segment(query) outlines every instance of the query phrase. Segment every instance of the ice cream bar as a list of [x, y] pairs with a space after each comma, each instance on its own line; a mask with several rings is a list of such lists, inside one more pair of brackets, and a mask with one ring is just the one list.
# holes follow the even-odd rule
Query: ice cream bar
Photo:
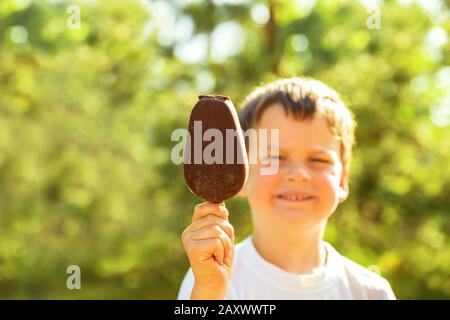
[[201, 199], [212, 202], [222, 202], [237, 194], [245, 185], [248, 175], [248, 163], [244, 139], [235, 107], [229, 97], [220, 95], [200, 95], [191, 113], [188, 125], [188, 133], [184, 153], [184, 175], [186, 183], [192, 193]]

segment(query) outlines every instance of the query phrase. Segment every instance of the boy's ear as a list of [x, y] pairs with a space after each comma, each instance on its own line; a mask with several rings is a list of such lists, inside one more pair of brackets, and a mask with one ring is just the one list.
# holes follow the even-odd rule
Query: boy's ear
[[338, 192], [339, 203], [341, 203], [345, 201], [348, 197], [349, 193], [349, 187], [348, 183], [349, 175], [347, 171], [348, 170], [343, 169]]

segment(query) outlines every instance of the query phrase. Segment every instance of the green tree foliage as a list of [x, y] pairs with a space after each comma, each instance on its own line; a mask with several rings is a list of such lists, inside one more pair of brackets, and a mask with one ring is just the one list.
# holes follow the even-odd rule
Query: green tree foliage
[[[358, 127], [350, 183], [351, 195], [330, 220], [326, 238], [343, 253], [364, 266], [376, 266], [391, 283], [399, 298], [450, 298], [450, 250], [449, 241], [450, 185], [450, 125], [449, 10], [442, 1], [380, 1], [380, 15], [363, 5], [369, 1], [322, 0], [318, 1], [185, 0], [171, 1], [87, 1], [1, 0], [0, 8], [0, 298], [161, 298], [175, 298], [188, 265], [180, 239], [181, 231], [190, 223], [193, 206], [199, 201], [185, 188], [181, 166], [171, 163], [171, 134], [175, 128], [184, 128], [199, 92], [214, 92], [229, 95], [237, 105], [256, 84], [282, 77], [306, 75], [318, 78], [341, 92], [357, 117]], [[227, 203], [239, 242], [251, 232], [249, 209], [245, 200], [236, 198]], [[67, 290], [68, 265], [78, 265], [81, 269], [81, 290]], [[73, 29], [73, 12], [70, 8], [80, 9], [80, 25]], [[378, 29], [369, 26], [380, 17]]]

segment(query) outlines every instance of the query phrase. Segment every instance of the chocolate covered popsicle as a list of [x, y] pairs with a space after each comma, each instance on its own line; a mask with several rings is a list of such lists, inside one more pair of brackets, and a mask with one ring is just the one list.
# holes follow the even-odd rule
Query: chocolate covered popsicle
[[184, 151], [184, 175], [186, 183], [192, 193], [201, 199], [216, 203], [224, 201], [237, 194], [245, 185], [248, 175], [248, 163], [244, 139], [235, 108], [229, 97], [220, 95], [200, 95], [198, 101], [191, 112], [188, 127], [189, 132]]

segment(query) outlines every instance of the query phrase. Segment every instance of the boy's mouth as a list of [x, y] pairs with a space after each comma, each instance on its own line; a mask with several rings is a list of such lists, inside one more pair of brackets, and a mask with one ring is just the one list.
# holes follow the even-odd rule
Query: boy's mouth
[[303, 201], [308, 201], [313, 199], [315, 197], [311, 195], [311, 194], [303, 192], [297, 191], [288, 191], [284, 192], [281, 192], [275, 195], [276, 198], [279, 199], [286, 201], [298, 201], [296, 202]]

